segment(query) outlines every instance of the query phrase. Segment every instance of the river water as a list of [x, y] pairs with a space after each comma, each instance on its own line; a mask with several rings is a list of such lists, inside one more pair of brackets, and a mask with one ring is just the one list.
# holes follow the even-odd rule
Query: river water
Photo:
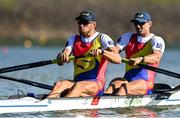
[[[78, 110], [68, 111], [48, 112], [28, 113], [6, 114], [1, 114], [0, 117], [7, 118], [5, 117], [31, 118], [38, 117], [45, 118], [50, 117], [54, 118], [67, 117], [85, 118], [84, 117], [96, 118], [113, 117], [120, 117], [127, 118], [125, 117], [138, 118], [145, 118], [168, 117], [180, 117], [180, 107], [174, 106], [172, 107], [149, 107], [151, 108], [143, 107], [134, 108], [118, 109], [120, 108], [114, 109], [110, 109], [88, 110]], [[51, 60], [55, 58], [59, 51], [63, 49], [60, 47], [35, 47], [31, 48], [17, 47], [0, 47], [0, 68], [18, 65], [23, 64], [45, 60]], [[73, 73], [73, 67], [72, 62], [61, 67], [54, 64], [42, 67], [35, 68], [6, 73], [0, 75], [8, 76], [19, 79], [25, 79], [45, 84], [52, 85], [57, 81], [61, 79], [72, 79]], [[17, 90], [21, 90], [25, 93], [29, 92], [40, 93], [38, 94], [50, 92], [47, 90], [31, 86], [20, 83], [7, 80], [1, 80], [0, 87], [0, 96], [4, 96], [15, 95], [17, 94]], [[174, 49], [166, 49], [160, 65], [160, 68], [172, 71], [180, 74], [180, 50]], [[112, 78], [119, 76], [123, 76], [124, 72], [124, 64], [118, 64], [120, 65], [113, 64], [109, 64], [107, 71], [107, 82], [106, 87]], [[171, 77], [161, 74], [157, 74], [156, 83], [164, 83], [173, 86], [179, 85], [180, 81], [179, 79]]]

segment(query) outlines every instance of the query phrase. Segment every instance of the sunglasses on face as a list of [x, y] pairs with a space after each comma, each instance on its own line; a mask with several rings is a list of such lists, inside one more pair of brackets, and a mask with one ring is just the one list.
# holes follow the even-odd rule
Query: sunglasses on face
[[135, 26], [140, 25], [141, 26], [145, 24], [147, 22], [140, 22], [134, 21], [136, 22], [133, 22]]
[[87, 25], [91, 22], [84, 20], [79, 20], [77, 23], [80, 25]]

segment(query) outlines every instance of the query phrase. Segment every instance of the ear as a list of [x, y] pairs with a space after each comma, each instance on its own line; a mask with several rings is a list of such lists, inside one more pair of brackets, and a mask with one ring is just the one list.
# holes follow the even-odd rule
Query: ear
[[93, 22], [94, 27], [96, 27], [96, 22]]
[[149, 25], [152, 26], [152, 21], [149, 21]]

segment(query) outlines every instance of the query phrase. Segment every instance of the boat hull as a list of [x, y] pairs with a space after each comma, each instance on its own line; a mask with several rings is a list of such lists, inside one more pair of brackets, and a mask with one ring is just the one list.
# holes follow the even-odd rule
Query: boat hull
[[12, 99], [0, 100], [0, 113], [9, 113], [26, 112], [30, 112], [49, 111], [68, 110], [81, 109], [94, 109], [113, 108], [121, 108], [130, 107], [147, 106], [151, 106], [180, 105], [180, 91], [178, 91], [172, 94], [170, 93], [148, 95], [128, 96], [111, 96], [93, 97], [89, 97], [69, 98], [49, 99], [40, 100], [33, 97], [27, 97]]

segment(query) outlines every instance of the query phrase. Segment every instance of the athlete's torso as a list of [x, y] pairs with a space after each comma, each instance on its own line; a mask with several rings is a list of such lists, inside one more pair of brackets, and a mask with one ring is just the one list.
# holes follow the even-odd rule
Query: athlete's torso
[[86, 43], [82, 42], [79, 35], [77, 35], [74, 43], [73, 54], [75, 56], [74, 67], [74, 80], [77, 81], [88, 80], [92, 80], [96, 79], [98, 80], [105, 81], [105, 72], [107, 65], [107, 60], [101, 55], [94, 57], [95, 56], [90, 56], [89, 54], [92, 49], [97, 49], [102, 47], [101, 44], [100, 35], [99, 35], [90, 43]]
[[74, 79], [75, 81], [90, 80], [94, 80], [103, 81], [101, 82], [105, 83], [105, 76], [107, 64], [107, 60], [101, 55], [96, 57], [90, 56], [84, 56], [90, 53], [88, 52], [92, 49], [102, 47], [100, 48], [105, 49], [112, 46], [114, 47], [114, 43], [112, 39], [107, 35], [105, 34], [101, 34], [98, 32], [96, 32], [92, 37], [88, 38], [87, 39], [83, 37], [78, 35], [74, 35], [70, 37], [67, 43], [66, 48], [67, 49], [72, 50], [72, 51], [76, 58], [74, 62]]
[[[117, 44], [116, 44], [121, 50], [125, 50], [126, 54], [126, 57], [129, 58], [134, 57], [145, 56], [151, 53], [152, 53], [153, 50], [159, 50], [163, 54], [165, 48], [165, 44], [163, 39], [162, 38], [151, 33], [149, 36], [145, 37], [141, 37], [139, 36], [135, 33], [127, 33], [123, 35], [122, 35], [117, 42]], [[136, 67], [132, 67], [128, 65], [126, 65], [126, 73], [124, 77], [129, 81], [134, 81], [132, 80], [140, 79], [149, 80], [150, 78], [154, 80], [154, 74], [153, 72], [142, 68]], [[158, 66], [156, 65], [151, 65], [154, 66]]]
[[[151, 54], [152, 54], [153, 48], [152, 50], [152, 45], [151, 40], [156, 36], [154, 36], [149, 40], [145, 43], [139, 43], [137, 40], [137, 34], [133, 34], [131, 37], [131, 38], [128, 44], [125, 49], [126, 54], [126, 58], [132, 58], [144, 56]], [[150, 80], [154, 82], [155, 76], [155, 72], [153, 72], [149, 70], [145, 69], [141, 67], [135, 66], [136, 67], [132, 66], [128, 65], [130, 64], [126, 64], [126, 72], [124, 78], [129, 81], [133, 81], [135, 80], [142, 79], [148, 81]], [[156, 67], [160, 64], [153, 64], [149, 65], [152, 66]]]

